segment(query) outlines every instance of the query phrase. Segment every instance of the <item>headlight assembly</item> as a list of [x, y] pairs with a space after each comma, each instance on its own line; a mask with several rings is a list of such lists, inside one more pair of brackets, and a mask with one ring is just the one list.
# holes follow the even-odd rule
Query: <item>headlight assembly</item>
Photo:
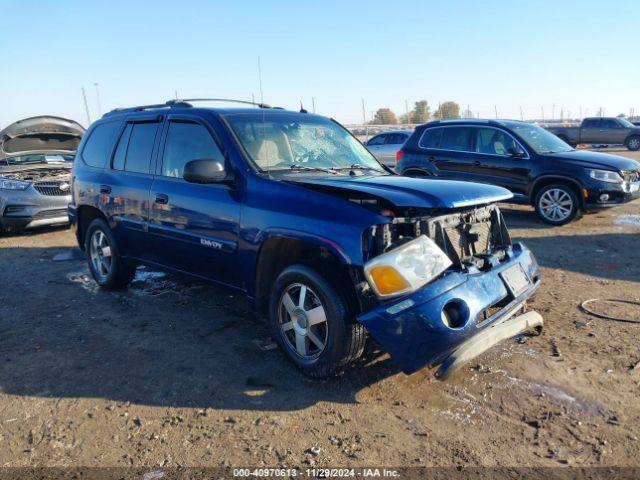
[[594, 179], [597, 180], [612, 183], [622, 183], [624, 179], [617, 172], [605, 170], [589, 170], [589, 176]]
[[25, 190], [29, 187], [30, 183], [21, 181], [4, 178], [0, 177], [0, 189], [11, 190]]
[[389, 298], [412, 292], [427, 284], [438, 276], [453, 263], [447, 256], [432, 240], [422, 235], [393, 250], [379, 256], [366, 263], [364, 267], [365, 276], [379, 298]]

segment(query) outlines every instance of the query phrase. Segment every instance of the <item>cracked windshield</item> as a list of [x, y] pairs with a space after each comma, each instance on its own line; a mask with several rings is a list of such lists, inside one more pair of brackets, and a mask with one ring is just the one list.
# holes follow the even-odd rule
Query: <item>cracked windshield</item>
[[291, 115], [279, 113], [229, 114], [226, 118], [243, 147], [255, 165], [263, 171], [294, 170], [314, 170], [332, 173], [347, 172], [355, 169], [386, 173], [376, 159], [346, 130], [336, 123], [329, 120], [311, 116], [301, 119], [301, 114]]

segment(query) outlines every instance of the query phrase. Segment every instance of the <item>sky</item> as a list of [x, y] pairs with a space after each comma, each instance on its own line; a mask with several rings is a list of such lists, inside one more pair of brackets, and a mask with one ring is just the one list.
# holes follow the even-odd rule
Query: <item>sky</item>
[[[312, 109], [312, 97], [317, 112], [345, 123], [363, 123], [362, 99], [368, 121], [376, 109], [387, 106], [400, 115], [417, 100], [426, 99], [434, 111], [440, 102], [452, 100], [482, 117], [518, 118], [536, 118], [565, 115], [594, 115], [601, 106], [605, 115], [629, 114], [631, 107], [640, 115], [640, 63], [638, 59], [638, 0], [594, 0], [458, 1], [398, 0], [382, 2], [350, 0], [288, 1], [192, 1], [138, 0], [98, 2], [67, 0], [34, 3], [21, 0], [0, 0], [2, 68], [0, 76], [0, 127], [27, 116], [46, 114], [62, 116], [88, 124], [80, 88], [85, 87], [91, 119], [116, 107], [162, 102], [175, 97], [216, 97], [243, 99], [262, 98], [257, 65], [260, 57], [263, 102], [293, 109]], [[99, 91], [99, 110], [95, 83]]]

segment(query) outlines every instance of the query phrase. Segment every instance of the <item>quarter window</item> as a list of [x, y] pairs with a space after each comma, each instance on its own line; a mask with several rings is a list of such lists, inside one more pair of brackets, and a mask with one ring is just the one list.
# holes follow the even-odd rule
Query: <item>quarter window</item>
[[87, 165], [95, 167], [104, 168], [107, 161], [112, 151], [114, 137], [117, 129], [121, 124], [118, 122], [109, 122], [98, 125], [94, 128], [83, 149], [82, 154], [82, 158]]
[[185, 164], [190, 161], [200, 159], [210, 159], [223, 161], [223, 155], [210, 133], [203, 125], [195, 123], [177, 122], [171, 122], [168, 131], [163, 158], [162, 171], [162, 176], [182, 178]]
[[490, 128], [478, 128], [477, 133], [476, 152], [481, 154], [502, 155], [508, 155], [509, 151], [513, 151], [519, 149], [514, 139], [501, 130]]
[[471, 137], [471, 129], [467, 127], [448, 127], [443, 129], [442, 138], [440, 144], [440, 149], [456, 151], [470, 151]]

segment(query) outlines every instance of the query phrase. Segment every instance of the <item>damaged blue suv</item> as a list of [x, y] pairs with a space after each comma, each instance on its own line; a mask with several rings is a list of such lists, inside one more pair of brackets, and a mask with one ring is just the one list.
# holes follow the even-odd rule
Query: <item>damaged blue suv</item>
[[177, 100], [161, 104], [114, 110], [92, 125], [80, 144], [72, 175], [72, 202], [68, 213], [96, 283], [113, 290], [130, 284], [139, 263], [185, 274], [244, 293], [259, 311], [267, 314], [273, 335], [286, 355], [307, 374], [316, 378], [331, 375], [357, 359], [363, 352], [367, 332], [385, 348], [406, 373], [427, 366], [441, 365], [436, 374], [444, 378], [459, 365], [507, 337], [542, 327], [542, 318], [534, 311], [525, 312], [525, 303], [539, 287], [539, 268], [531, 252], [521, 244], [512, 242], [496, 202], [512, 197], [504, 188], [463, 182], [428, 180], [398, 176], [383, 166], [341, 124], [321, 116], [258, 105], [247, 108], [198, 108], [195, 100]]

